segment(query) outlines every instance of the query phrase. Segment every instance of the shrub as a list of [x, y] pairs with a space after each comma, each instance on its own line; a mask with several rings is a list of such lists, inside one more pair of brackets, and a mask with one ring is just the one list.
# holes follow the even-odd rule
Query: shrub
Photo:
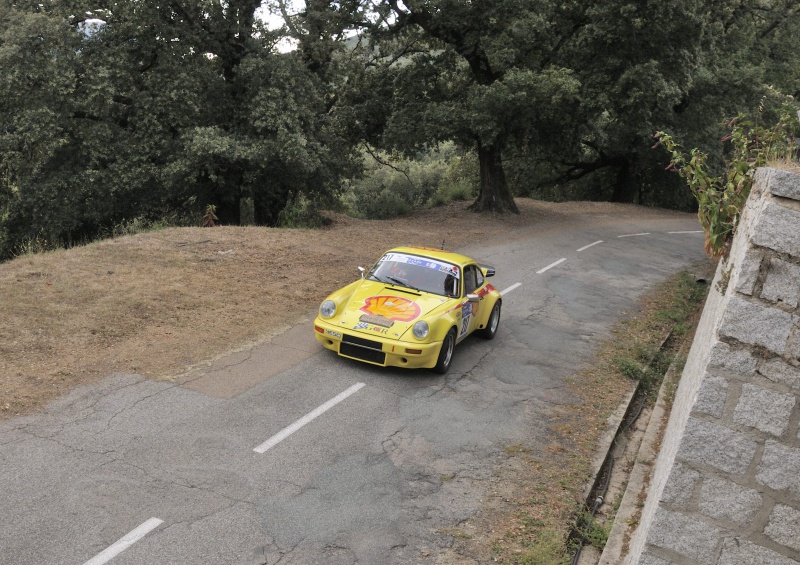
[[708, 164], [708, 154], [696, 148], [687, 156], [670, 135], [658, 131], [655, 136], [658, 140], [656, 146], [663, 145], [672, 156], [668, 169], [676, 172], [686, 180], [698, 203], [698, 217], [706, 235], [706, 253], [713, 258], [726, 257], [742, 211], [751, 190], [755, 169], [775, 160], [790, 160], [796, 157], [798, 130], [798, 119], [785, 111], [776, 124], [769, 128], [765, 128], [744, 115], [740, 115], [729, 123], [732, 128], [731, 134], [722, 139], [732, 143], [732, 153], [721, 176], [710, 176]]
[[429, 201], [430, 206], [440, 206], [456, 200], [470, 200], [477, 197], [479, 188], [479, 164], [476, 156], [472, 151], [461, 155], [456, 155], [450, 160], [448, 168], [441, 180], [438, 188]]
[[344, 192], [342, 200], [353, 215], [373, 219], [383, 219], [405, 215], [417, 209], [444, 204], [453, 200], [470, 199], [477, 195], [477, 162], [473, 154], [459, 155], [454, 143], [449, 142], [419, 154], [412, 159], [366, 150], [364, 154], [366, 171], [363, 177], [351, 182]]
[[331, 221], [321, 214], [322, 203], [310, 198], [303, 194], [300, 194], [289, 201], [285, 207], [279, 214], [279, 219], [278, 224], [280, 227], [293, 228], [317, 228], [327, 224]]

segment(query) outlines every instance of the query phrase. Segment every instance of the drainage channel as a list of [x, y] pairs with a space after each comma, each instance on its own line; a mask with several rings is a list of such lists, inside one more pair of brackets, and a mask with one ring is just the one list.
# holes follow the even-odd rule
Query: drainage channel
[[[587, 498], [584, 503], [585, 510], [589, 516], [589, 520], [593, 520], [597, 512], [604, 503], [614, 469], [615, 459], [614, 453], [620, 440], [637, 421], [643, 410], [647, 400], [647, 393], [640, 381], [631, 396], [624, 414], [610, 443], [602, 463], [595, 477]], [[574, 565], [578, 564], [587, 539], [580, 529], [580, 517], [570, 532], [567, 542], [569, 546], [573, 541], [577, 548], [571, 562]], [[672, 330], [662, 339], [658, 351], [653, 357], [653, 361], [665, 350], [672, 337]]]

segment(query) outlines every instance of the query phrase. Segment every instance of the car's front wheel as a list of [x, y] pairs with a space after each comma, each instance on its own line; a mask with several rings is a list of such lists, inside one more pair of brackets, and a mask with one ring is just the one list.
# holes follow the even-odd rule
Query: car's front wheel
[[444, 340], [435, 366], [433, 370], [440, 374], [445, 374], [449, 369], [452, 361], [455, 344], [455, 330], [451, 329]]
[[476, 332], [480, 337], [489, 340], [494, 338], [497, 332], [499, 326], [501, 306], [501, 304], [498, 300], [495, 304], [493, 308], [488, 321], [486, 327]]

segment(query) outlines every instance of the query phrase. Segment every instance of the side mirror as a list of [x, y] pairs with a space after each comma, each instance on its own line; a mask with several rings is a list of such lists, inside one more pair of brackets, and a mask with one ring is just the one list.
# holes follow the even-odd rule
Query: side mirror
[[496, 271], [494, 267], [487, 266], [485, 265], [480, 265], [484, 272], [486, 278], [495, 276]]
[[467, 298], [468, 302], [473, 303], [477, 303], [481, 300], [480, 299], [479, 295], [470, 293], [471, 294], [467, 294]]
[[364, 267], [360, 266], [357, 267], [357, 268], [361, 275], [362, 280], [365, 276], [366, 269]]

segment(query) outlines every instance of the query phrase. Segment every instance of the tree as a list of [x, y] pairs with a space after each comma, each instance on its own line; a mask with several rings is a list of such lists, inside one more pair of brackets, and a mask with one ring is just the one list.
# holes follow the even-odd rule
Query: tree
[[509, 144], [519, 143], [533, 132], [552, 141], [550, 132], [558, 130], [553, 123], [557, 112], [572, 105], [578, 84], [569, 68], [552, 64], [547, 53], [559, 49], [552, 22], [561, 18], [562, 4], [541, 1], [487, 0], [466, 3], [456, 0], [441, 0], [434, 2], [388, 2], [381, 7], [378, 23], [369, 27], [371, 35], [378, 40], [379, 62], [388, 63], [383, 69], [392, 88], [382, 88], [388, 94], [391, 108], [382, 141], [385, 146], [408, 150], [415, 145], [414, 138], [430, 143], [451, 139], [476, 150], [480, 166], [480, 193], [472, 208], [477, 211], [518, 212], [504, 173], [503, 156]]
[[632, 2], [625, 0], [612, 0], [608, 2], [586, 4], [583, 24], [563, 43], [557, 62], [574, 70], [581, 85], [579, 108], [567, 115], [562, 127], [563, 138], [574, 141], [557, 150], [532, 143], [525, 154], [519, 152], [517, 176], [530, 178], [532, 169], [537, 171], [540, 185], [555, 185], [563, 194], [568, 184], [583, 183], [581, 197], [689, 206], [694, 200], [679, 179], [664, 171], [663, 154], [649, 150], [655, 130], [672, 131], [689, 145], [711, 148], [711, 162], [722, 167], [722, 146], [717, 142], [724, 133], [724, 124], [739, 112], [754, 112], [771, 84], [788, 95], [796, 88], [798, 62], [797, 3], [792, 1], [743, 0], [698, 4], [691, 2]]
[[153, 219], [178, 214], [199, 220], [207, 204], [216, 205], [222, 223], [238, 223], [242, 198], [253, 199], [256, 222], [275, 226], [285, 208], [301, 196], [323, 198], [338, 191], [342, 177], [352, 174], [354, 159], [353, 144], [339, 136], [336, 115], [330, 112], [330, 85], [309, 69], [298, 53], [280, 54], [274, 47], [280, 36], [267, 30], [255, 16], [259, 0], [171, 0], [164, 3], [74, 0], [44, 4], [3, 4], [0, 53], [2, 99], [0, 221], [0, 253], [6, 255], [27, 240], [39, 238], [48, 245], [68, 244], [112, 232], [116, 225], [134, 218]]
[[[77, 87], [77, 82], [71, 67], [80, 43], [78, 37], [63, 20], [52, 17], [37, 4], [21, 10], [7, 1], [0, 4], [0, 120], [0, 255], [6, 246], [17, 242], [9, 227], [13, 214], [24, 197], [29, 179], [45, 174], [53, 161], [68, 158], [69, 150], [68, 124], [62, 109], [69, 107], [71, 97]], [[30, 202], [31, 212], [39, 217], [38, 227], [68, 232], [76, 227], [73, 209], [56, 186], [44, 186], [41, 194]], [[32, 238], [39, 236], [38, 231], [31, 231]], [[62, 213], [53, 213], [52, 209], [60, 209]]]
[[424, 145], [452, 139], [476, 151], [480, 164], [480, 193], [473, 210], [514, 211], [513, 193], [506, 180], [504, 161], [509, 156], [535, 163], [547, 162], [560, 179], [574, 179], [609, 167], [617, 171], [615, 200], [630, 200], [638, 188], [644, 166], [640, 157], [661, 116], [670, 113], [689, 87], [705, 22], [699, 6], [688, 0], [667, 3], [615, 0], [600, 2], [537, 0], [482, 0], [475, 2], [447, 0], [397, 2], [389, 0], [378, 4], [370, 20], [359, 24], [372, 42], [366, 51], [367, 71], [352, 92], [365, 139], [379, 146], [411, 153]]
[[[511, 192], [505, 186], [505, 171], [511, 163], [513, 187], [524, 194], [537, 185], [555, 185], [564, 194], [566, 185], [578, 182], [595, 192], [582, 192], [592, 198], [688, 205], [691, 195], [662, 170], [658, 156], [649, 149], [656, 129], [679, 129], [707, 140], [721, 135], [721, 120], [758, 103], [767, 80], [788, 93], [797, 89], [797, 3], [790, 0], [732, 0], [716, 3], [615, 0], [603, 2], [484, 0], [473, 2], [446, 0], [397, 2], [390, 0], [380, 3], [373, 24], [363, 26], [377, 42], [374, 65], [383, 71], [383, 78], [371, 81], [388, 110], [385, 121], [373, 117], [362, 120], [375, 141], [389, 148], [409, 149], [411, 137], [430, 143], [450, 138], [477, 149], [481, 160], [481, 196], [474, 206], [479, 209], [494, 207], [487, 197], [508, 203]], [[361, 101], [366, 112], [375, 112], [376, 103]]]
[[604, 175], [593, 187], [599, 192], [593, 198], [629, 201], [640, 200], [654, 162], [649, 150], [652, 134], [663, 121], [670, 118], [676, 106], [691, 86], [707, 19], [698, 3], [686, 0], [665, 3], [655, 1], [610, 0], [602, 2], [583, 3], [563, 15], [554, 31], [554, 44], [559, 47], [550, 51], [547, 58], [555, 64], [571, 69], [580, 85], [577, 95], [578, 103], [561, 114], [559, 133], [564, 142], [559, 145], [532, 140], [525, 152], [517, 152], [522, 161], [539, 167], [539, 182], [559, 185]]

